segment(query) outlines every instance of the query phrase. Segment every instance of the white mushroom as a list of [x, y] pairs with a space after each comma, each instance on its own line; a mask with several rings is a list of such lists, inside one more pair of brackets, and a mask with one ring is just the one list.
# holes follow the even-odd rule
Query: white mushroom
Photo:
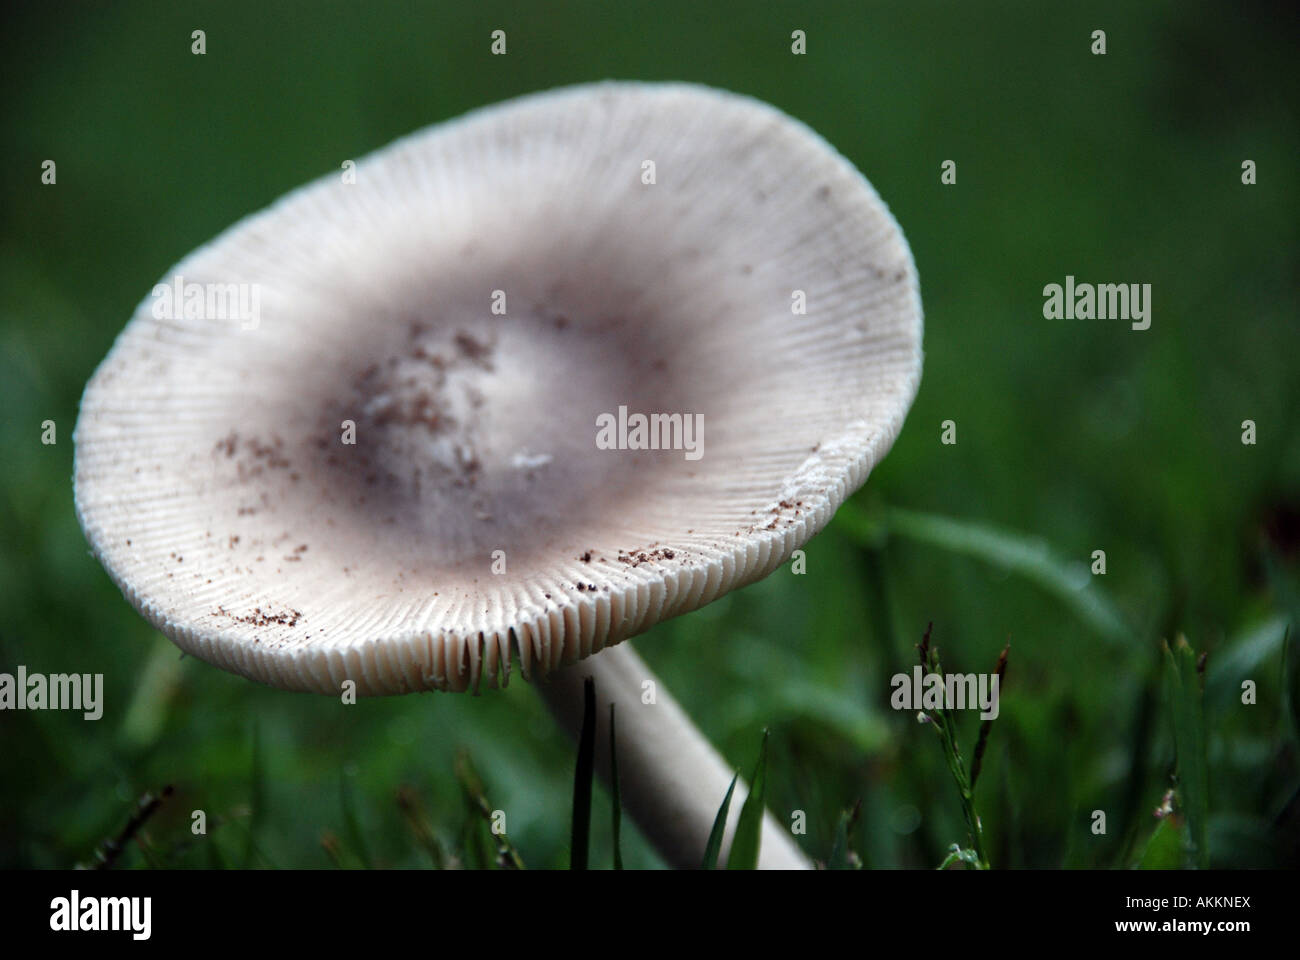
[[[823, 526], [892, 444], [920, 382], [922, 316], [913, 261], [899, 227], [864, 177], [811, 130], [756, 100], [685, 84], [603, 83], [525, 97], [416, 133], [356, 163], [354, 184], [335, 174], [293, 192], [184, 259], [142, 304], [86, 387], [76, 434], [75, 490], [78, 515], [93, 551], [132, 604], [182, 649], [214, 665], [281, 688], [336, 694], [350, 680], [360, 695], [489, 688], [507, 682], [512, 663], [531, 681], [561, 672], [547, 692], [559, 715], [576, 721], [582, 676], [595, 671], [599, 696], [619, 700], [620, 766], [628, 805], [672, 863], [696, 864], [731, 772], [661, 689], [655, 705], [640, 703], [648, 670], [626, 646], [563, 672], [571, 664], [770, 573]], [[668, 449], [601, 449], [597, 427], [634, 444], [636, 415], [658, 415]], [[768, 823], [763, 865], [805, 864], [785, 831]]]

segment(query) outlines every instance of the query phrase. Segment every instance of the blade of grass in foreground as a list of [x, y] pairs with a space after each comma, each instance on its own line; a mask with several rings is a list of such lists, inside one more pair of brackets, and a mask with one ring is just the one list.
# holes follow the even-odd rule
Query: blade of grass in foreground
[[1205, 869], [1209, 865], [1208, 842], [1208, 782], [1205, 738], [1201, 698], [1201, 680], [1203, 672], [1203, 658], [1199, 660], [1185, 638], [1180, 635], [1171, 651], [1167, 643], [1164, 649], [1173, 710], [1178, 790], [1187, 819], [1188, 838], [1191, 846], [1190, 854], [1195, 866]]
[[1300, 739], [1300, 660], [1298, 660], [1291, 635], [1292, 626], [1300, 622], [1300, 594], [1291, 578], [1286, 575], [1275, 554], [1270, 551], [1264, 554], [1264, 564], [1267, 578], [1285, 617], [1289, 620], [1283, 637], [1282, 676], [1284, 691], [1284, 701], [1289, 711], [1295, 735]]
[[621, 804], [617, 761], [616, 740], [615, 705], [611, 701], [609, 718], [610, 726], [610, 780], [612, 815], [613, 864], [615, 870], [623, 870], [620, 839], [621, 825]]
[[834, 870], [861, 869], [861, 863], [851, 848], [853, 828], [861, 812], [861, 800], [858, 800], [852, 809], [842, 811], [835, 834], [832, 849], [826, 863], [827, 869]]
[[706, 870], [712, 870], [717, 868], [721, 845], [725, 831], [725, 826], [731, 801], [738, 778], [738, 773], [732, 780], [716, 816], [706, 846], [702, 866]]
[[741, 809], [727, 864], [727, 870], [756, 870], [760, 849], [765, 787], [767, 750], [769, 732], [764, 730], [757, 763], [751, 781], [749, 793]]
[[1296, 648], [1297, 644], [1291, 637], [1289, 626], [1283, 642], [1283, 682], [1294, 735], [1300, 741], [1300, 652]]
[[1180, 832], [1168, 816], [1158, 822], [1144, 849], [1137, 865], [1138, 869], [1175, 870], [1181, 866], [1183, 842], [1180, 837]]
[[589, 677], [584, 681], [584, 709], [575, 774], [571, 840], [571, 870], [587, 870], [588, 864], [592, 787], [594, 766], [596, 711], [594, 680]]

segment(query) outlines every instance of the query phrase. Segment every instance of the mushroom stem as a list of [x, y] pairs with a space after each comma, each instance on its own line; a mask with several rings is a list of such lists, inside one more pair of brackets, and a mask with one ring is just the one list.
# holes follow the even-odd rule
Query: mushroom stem
[[[576, 738], [582, 725], [584, 678], [594, 677], [597, 706], [596, 766], [607, 781], [609, 772], [609, 703], [616, 702], [617, 750], [621, 800], [644, 834], [673, 868], [699, 868], [709, 834], [734, 772], [690, 720], [627, 641], [554, 673], [537, 687], [561, 724]], [[811, 869], [811, 863], [770, 813], [764, 812], [758, 867], [762, 869]], [[739, 780], [730, 806], [720, 862], [724, 864], [748, 786]], [[654, 683], [655, 703], [643, 703], [643, 684], [648, 680]]]

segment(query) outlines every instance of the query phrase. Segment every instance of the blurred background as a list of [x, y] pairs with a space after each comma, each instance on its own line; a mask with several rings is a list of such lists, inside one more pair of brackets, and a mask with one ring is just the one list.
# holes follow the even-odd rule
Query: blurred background
[[[20, 5], [3, 14], [3, 150], [9, 172], [0, 185], [0, 671], [104, 673], [104, 718], [52, 711], [0, 713], [0, 867], [63, 867], [92, 862], [98, 845], [121, 831], [144, 792], [175, 787], [121, 866], [427, 866], [435, 859], [424, 830], [469, 864], [481, 839], [456, 764], [464, 750], [528, 867], [566, 866], [575, 751], [524, 681], [479, 697], [437, 694], [369, 700], [342, 711], [335, 700], [262, 688], [180, 654], [129, 607], [88, 552], [71, 507], [72, 436], [80, 390], [137, 304], [180, 257], [280, 194], [419, 127], [532, 90], [611, 77], [690, 80], [754, 94], [812, 126], [864, 171], [902, 224], [917, 260], [926, 315], [924, 383], [897, 446], [828, 530], [807, 546], [807, 575], [777, 574], [634, 642], [724, 756], [747, 774], [770, 727], [768, 802], [780, 819], [805, 811], [804, 850], [825, 860], [842, 813], [861, 803], [850, 846], [866, 867], [934, 867], [965, 834], [961, 807], [934, 731], [889, 707], [890, 675], [910, 668], [928, 622], [948, 670], [989, 672], [1009, 639], [1009, 667], [976, 796], [994, 867], [1178, 865], [1184, 816], [1154, 817], [1177, 767], [1164, 639], [1204, 651], [1209, 863], [1222, 867], [1300, 863], [1300, 769], [1295, 640], [1283, 647], [1300, 605], [1300, 411], [1294, 9], [1290, 4], [957, 4], [657, 2], [506, 4], [425, 3]], [[1044, 320], [1042, 288], [1070, 274], [1082, 281], [1151, 283], [1152, 328], [1134, 333], [1124, 321]], [[597, 788], [591, 862], [610, 862], [608, 797]], [[629, 867], [660, 864], [628, 823], [623, 856]], [[207, 811], [209, 835], [190, 836], [192, 809]], [[508, 55], [489, 55], [492, 30], [507, 31]], [[43, 160], [57, 160], [57, 186], [40, 184]], [[206, 30], [207, 55], [190, 54], [193, 29]], [[792, 30], [807, 32], [807, 55], [791, 55]], [[972, 716], [957, 731], [968, 752], [978, 727]], [[1106, 576], [1088, 573], [1096, 549], [1107, 551]], [[1106, 30], [1107, 55], [1090, 54], [1094, 29]], [[956, 160], [957, 184], [940, 184], [941, 163]], [[57, 444], [40, 443], [43, 420], [57, 422]], [[957, 444], [939, 443], [945, 419], [957, 422]], [[1257, 703], [1241, 704], [1242, 680], [1257, 683]], [[1242, 184], [1242, 161], [1256, 162], [1257, 184]], [[1257, 444], [1240, 442], [1245, 419], [1257, 424]], [[1107, 833], [1093, 834], [1093, 810], [1107, 812]]]

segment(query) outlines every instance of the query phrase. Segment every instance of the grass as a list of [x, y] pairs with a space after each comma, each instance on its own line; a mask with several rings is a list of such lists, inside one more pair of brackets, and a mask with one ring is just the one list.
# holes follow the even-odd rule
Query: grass
[[[974, 790], [992, 722], [988, 720], [982, 722], [972, 765], [968, 774], [958, 740], [956, 711], [949, 704], [923, 709], [917, 715], [918, 720], [934, 729], [941, 745], [948, 770], [957, 789], [967, 832], [968, 846], [952, 843], [949, 853], [940, 865], [941, 870], [959, 861], [980, 869], [989, 869], [990, 865], [986, 850], [982, 823], [975, 809]], [[931, 646], [931, 624], [918, 648], [920, 663], [924, 674], [944, 677], [938, 646]], [[1004, 649], [995, 674], [1000, 679], [1005, 673], [1006, 653]]]
[[735, 787], [739, 777], [738, 773], [732, 779], [713, 822], [706, 845], [702, 862], [702, 869], [710, 870], [717, 869], [722, 844], [724, 840], [726, 824]]
[[[1158, 804], [1135, 865], [1142, 868], [1209, 867], [1211, 810], [1204, 697], [1207, 654], [1197, 654], [1181, 635], [1172, 646], [1163, 643], [1163, 668], [1174, 753], [1169, 787]], [[399, 789], [396, 802], [415, 842], [434, 868], [523, 869], [524, 861], [497, 821], [504, 812], [491, 808], [484, 783], [466, 752], [457, 756], [456, 773], [469, 811], [456, 849], [449, 857], [422, 811], [419, 797], [408, 786]], [[965, 843], [950, 843], [938, 869], [960, 864], [979, 870], [992, 868], [983, 821], [976, 808], [975, 791], [991, 739], [994, 718], [982, 719], [968, 766], [958, 738], [958, 713], [949, 704], [922, 705], [915, 718], [936, 734], [951, 783], [955, 788], [965, 830]], [[999, 563], [1016, 557], [1013, 567], [1030, 581], [1053, 590], [1061, 567], [1046, 548], [1025, 549], [1010, 532], [964, 538], [965, 524], [933, 518], [928, 527], [951, 532], [925, 538], [931, 544]], [[589, 677], [584, 685], [584, 710], [575, 763], [570, 831], [570, 870], [586, 870], [589, 864], [597, 718], [595, 682]], [[159, 850], [143, 828], [173, 791], [170, 786], [141, 798], [121, 831], [98, 846], [94, 865], [103, 870], [114, 866], [134, 840], [144, 867], [168, 866], [186, 845], [175, 841]], [[741, 809], [727, 862], [729, 871], [757, 868], [768, 776], [769, 731], [763, 731], [748, 793]], [[340, 779], [340, 804], [345, 841], [327, 830], [320, 844], [335, 867], [373, 867], [346, 773]], [[265, 778], [260, 736], [254, 727], [249, 812], [245, 840], [245, 867], [255, 865], [259, 856], [256, 835], [264, 802]], [[863, 860], [852, 848], [852, 836], [862, 814], [860, 801], [841, 813], [828, 854], [819, 864], [828, 869], [860, 868]], [[623, 870], [615, 704], [609, 706], [610, 737], [612, 868]], [[1295, 710], [1298, 697], [1296, 656], [1287, 630], [1281, 645], [1283, 710], [1295, 733], [1300, 733]], [[702, 869], [717, 869], [737, 774], [722, 800], [702, 855]], [[879, 578], [880, 533], [860, 510], [849, 510], [846, 525], [869, 548]], [[946, 675], [937, 644], [932, 644], [932, 622], [916, 650], [923, 674]], [[1002, 649], [992, 672], [1003, 693], [1010, 643]], [[1073, 608], [1086, 619], [1104, 599]], [[219, 853], [213, 853], [212, 867], [226, 865]], [[887, 595], [875, 594], [887, 612]]]
[[759, 753], [749, 785], [749, 790], [740, 812], [727, 861], [727, 870], [752, 870], [757, 868], [761, 847], [761, 835], [766, 787], [768, 731], [764, 730]]
[[[530, 90], [605, 77], [696, 80], [762, 97], [811, 125], [867, 175], [903, 226], [917, 261], [927, 319], [922, 389], [893, 450], [807, 552], [807, 575], [786, 570], [637, 639], [637, 649], [730, 763], [748, 771], [761, 730], [769, 729], [766, 803], [779, 820], [806, 811], [808, 855], [844, 866], [932, 868], [969, 841], [967, 819], [934, 729], [888, 709], [889, 678], [915, 663], [915, 640], [932, 620], [950, 671], [989, 670], [1008, 636], [1015, 637], [1014, 683], [982, 757], [977, 798], [988, 862], [996, 868], [1125, 867], [1202, 850], [1212, 868], [1300, 864], [1300, 723], [1295, 629], [1300, 578], [1299, 292], [1296, 285], [1299, 126], [1289, 97], [1296, 39], [1285, 10], [1266, 2], [1226, 14], [1204, 2], [970, 5], [817, 3], [792, 11], [733, 0], [582, 5], [372, 5], [363, 36], [347, 6], [324, 5], [302, 23], [265, 4], [240, 1], [197, 7], [104, 6], [72, 23], [39, 5], [16, 11], [0, 34], [0, 49], [18, 81], [4, 87], [3, 154], [15, 160], [0, 203], [0, 669], [103, 673], [106, 711], [98, 722], [38, 711], [0, 715], [7, 776], [0, 785], [0, 868], [90, 864], [104, 839], [119, 836], [142, 796], [175, 787], [119, 854], [116, 867], [360, 866], [340, 794], [344, 777], [368, 861], [378, 868], [497, 864], [502, 849], [456, 774], [460, 751], [471, 754], [489, 810], [506, 813], [510, 847], [532, 869], [570, 865], [574, 750], [525, 683], [476, 698], [429, 695], [340, 703], [263, 688], [179, 654], [132, 610], [88, 553], [71, 507], [72, 433], [80, 391], [136, 304], [180, 256], [306, 180], [426, 124]], [[1184, 636], [1206, 658], [1200, 707], [1208, 798], [1201, 846], [1187, 847], [1186, 749], [1179, 745], [1163, 643]], [[1064, 278], [1153, 283], [1152, 329], [1043, 319], [1041, 288]], [[593, 783], [589, 864], [611, 864], [616, 847], [608, 787]], [[616, 845], [627, 869], [662, 865], [627, 820]], [[490, 60], [485, 39], [499, 25], [510, 32], [510, 56]], [[787, 55], [792, 16], [809, 35], [808, 56]], [[196, 16], [209, 32], [206, 58], [187, 53]], [[1091, 58], [1086, 37], [1104, 22], [1109, 54]], [[41, 187], [37, 172], [46, 157], [58, 159], [58, 187]], [[1258, 162], [1258, 185], [1240, 183], [1242, 159]], [[1104, 548], [1109, 572], [1092, 577], [1088, 557]], [[939, 443], [943, 420], [957, 420], [958, 444]], [[958, 162], [957, 185], [938, 182], [946, 158]], [[1239, 442], [1245, 418], [1258, 423], [1257, 445]], [[1088, 813], [1107, 811], [1108, 833], [1093, 834]], [[43, 420], [57, 422], [58, 443], [39, 443]], [[207, 834], [191, 833], [193, 812], [206, 812]]]

